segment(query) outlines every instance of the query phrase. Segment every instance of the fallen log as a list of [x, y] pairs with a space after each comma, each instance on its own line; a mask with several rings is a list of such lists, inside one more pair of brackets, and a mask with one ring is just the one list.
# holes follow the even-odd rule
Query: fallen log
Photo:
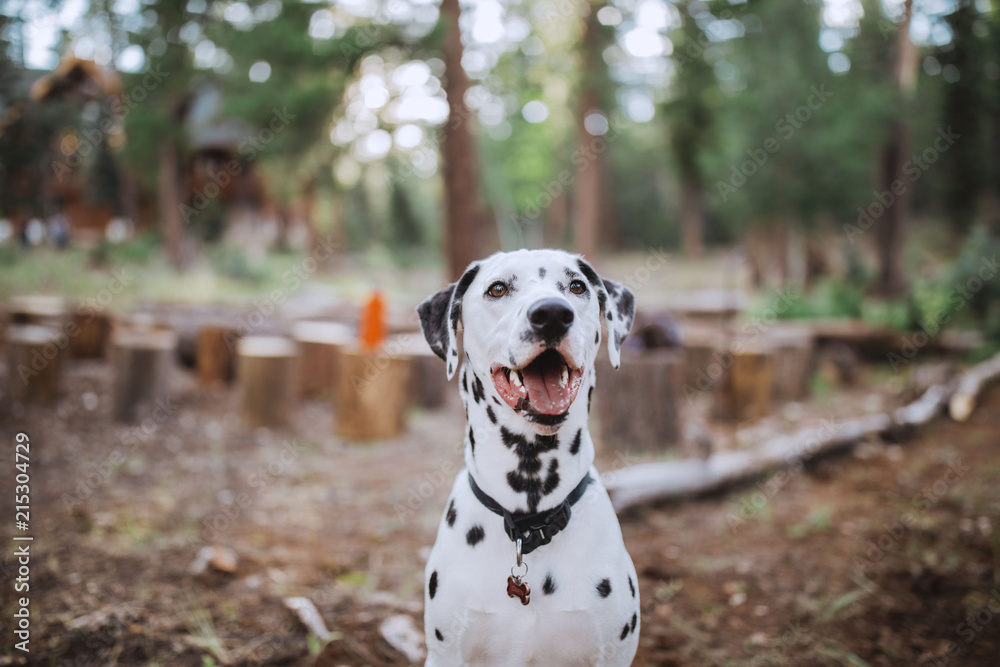
[[[928, 423], [941, 413], [947, 405], [957, 422], [968, 418], [982, 389], [990, 382], [1000, 378], [1000, 354], [962, 373], [955, 384], [934, 384], [918, 399], [889, 413], [879, 413], [835, 424], [831, 422], [777, 437], [745, 450], [718, 453], [711, 457], [631, 466], [605, 474], [602, 478], [616, 510], [620, 512], [634, 506], [716, 490], [774, 469], [795, 467], [818, 455], [829, 453], [852, 446], [865, 437], [908, 433]], [[954, 403], [957, 396], [960, 400], [959, 408], [962, 419], [955, 418]]]
[[1000, 353], [989, 360], [982, 363], [963, 373], [958, 380], [957, 386], [949, 401], [949, 413], [952, 419], [958, 422], [964, 422], [970, 417], [976, 406], [979, 395], [987, 384], [1000, 378]]

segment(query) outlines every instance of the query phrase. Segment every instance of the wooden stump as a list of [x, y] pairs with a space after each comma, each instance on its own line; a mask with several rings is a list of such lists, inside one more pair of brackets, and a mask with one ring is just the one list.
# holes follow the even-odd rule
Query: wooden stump
[[717, 395], [716, 412], [720, 418], [741, 421], [761, 418], [770, 414], [774, 392], [775, 358], [773, 351], [766, 348], [750, 349], [745, 345], [732, 351], [731, 366], [725, 376]]
[[238, 365], [237, 376], [241, 391], [241, 410], [244, 423], [249, 427], [280, 427], [290, 424], [293, 405], [297, 394], [297, 351], [295, 343], [285, 337], [251, 336], [241, 340], [238, 345]]
[[699, 391], [710, 391], [721, 379], [721, 368], [728, 367], [728, 337], [719, 327], [687, 326], [684, 330], [684, 339], [682, 348], [684, 353], [683, 370], [683, 385]]
[[[409, 390], [411, 404], [430, 409], [437, 408], [443, 404], [449, 384], [444, 363], [430, 348], [422, 334], [416, 331], [388, 339], [386, 349], [392, 354], [397, 354], [409, 360], [411, 364]], [[453, 381], [457, 382], [457, 375]]]
[[105, 357], [111, 330], [111, 324], [109, 318], [104, 314], [86, 310], [78, 310], [72, 314], [70, 329], [70, 356], [75, 359], [99, 359]]
[[355, 331], [347, 325], [331, 322], [303, 321], [296, 323], [293, 329], [293, 337], [298, 344], [300, 357], [299, 394], [303, 397], [318, 397], [331, 400], [336, 392], [336, 379], [339, 373], [340, 356], [343, 349], [354, 344], [357, 339]]
[[[683, 354], [676, 350], [660, 349], [635, 353], [623, 352], [621, 367], [616, 372], [603, 357], [598, 363], [597, 382], [594, 399], [600, 424], [601, 442], [606, 445], [639, 450], [665, 450], [677, 442], [680, 434], [679, 403], [682, 397]], [[576, 400], [587, 400], [584, 395]]]
[[58, 396], [61, 365], [67, 342], [65, 337], [60, 330], [34, 325], [13, 325], [8, 328], [6, 338], [7, 356], [8, 396], [11, 401], [40, 404], [52, 404]]
[[11, 298], [8, 307], [9, 320], [11, 324], [30, 324], [58, 329], [62, 329], [67, 320], [67, 311], [65, 302], [61, 297], [40, 295], [26, 295]]
[[235, 376], [236, 352], [239, 336], [236, 330], [229, 327], [214, 325], [205, 325], [198, 329], [196, 347], [196, 368], [198, 380], [201, 386], [210, 388], [226, 386], [232, 382]]
[[349, 439], [362, 440], [397, 437], [404, 430], [406, 412], [410, 399], [409, 383], [411, 362], [408, 358], [392, 355], [385, 351], [375, 353], [353, 349], [343, 351], [340, 361], [340, 370], [337, 382], [337, 411], [336, 428], [338, 435]]
[[776, 328], [767, 333], [767, 342], [774, 351], [774, 399], [781, 401], [797, 401], [806, 398], [810, 391], [810, 381], [814, 365], [814, 347], [813, 338], [809, 330], [798, 328]]
[[136, 422], [150, 416], [157, 408], [164, 410], [169, 402], [170, 387], [177, 339], [173, 332], [165, 329], [120, 329], [115, 331], [113, 342], [113, 415], [116, 420], [126, 422]]

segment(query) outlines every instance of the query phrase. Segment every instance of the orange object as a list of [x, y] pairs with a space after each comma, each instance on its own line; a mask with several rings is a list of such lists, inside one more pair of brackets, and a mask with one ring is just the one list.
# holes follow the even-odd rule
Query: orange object
[[386, 314], [386, 305], [380, 292], [376, 290], [362, 308], [359, 330], [360, 345], [363, 350], [375, 350], [379, 349], [387, 337]]

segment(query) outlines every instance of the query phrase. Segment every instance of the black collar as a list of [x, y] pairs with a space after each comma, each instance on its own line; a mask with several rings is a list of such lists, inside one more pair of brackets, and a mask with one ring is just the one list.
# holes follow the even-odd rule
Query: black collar
[[572, 515], [571, 508], [584, 494], [592, 480], [589, 471], [562, 503], [551, 509], [530, 514], [512, 514], [479, 487], [470, 473], [469, 480], [472, 491], [482, 504], [492, 512], [504, 518], [505, 531], [513, 543], [519, 538], [522, 540], [522, 553], [526, 555], [538, 547], [549, 543], [553, 537], [567, 526]]

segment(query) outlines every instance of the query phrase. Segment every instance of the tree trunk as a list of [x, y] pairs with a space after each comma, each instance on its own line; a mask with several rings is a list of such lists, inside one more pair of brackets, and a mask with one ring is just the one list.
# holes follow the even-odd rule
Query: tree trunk
[[682, 246], [685, 259], [692, 260], [702, 259], [704, 253], [703, 240], [704, 219], [703, 188], [699, 178], [694, 174], [689, 174], [681, 180]]
[[597, 9], [587, 4], [588, 14], [585, 19], [581, 50], [583, 58], [583, 81], [578, 104], [578, 151], [583, 161], [576, 176], [572, 213], [575, 251], [590, 258], [597, 254], [601, 237], [600, 228], [602, 209], [602, 188], [603, 157], [606, 146], [605, 140], [588, 132], [585, 126], [585, 120], [591, 113], [603, 113], [600, 94], [597, 88], [597, 79], [603, 63], [598, 45], [600, 25], [597, 20]]
[[876, 216], [876, 239], [879, 264], [879, 273], [874, 289], [875, 293], [882, 296], [898, 296], [905, 293], [907, 289], [902, 263], [905, 234], [910, 215], [911, 187], [903, 178], [903, 166], [910, 153], [910, 129], [906, 103], [915, 89], [917, 57], [916, 49], [909, 37], [909, 28], [912, 11], [912, 0], [906, 0], [904, 4], [904, 18], [896, 34], [893, 61], [892, 84], [899, 92], [904, 108], [897, 118], [892, 122], [888, 140], [882, 151], [879, 175], [879, 191], [885, 211], [881, 216]]
[[180, 198], [178, 190], [178, 174], [179, 152], [175, 143], [169, 139], [165, 139], [160, 146], [159, 171], [158, 180], [160, 222], [168, 258], [177, 270], [183, 267], [182, 247], [183, 227], [180, 212]]
[[469, 264], [499, 244], [495, 241], [490, 245], [490, 234], [485, 234], [486, 218], [482, 203], [475, 141], [471, 126], [472, 114], [464, 101], [469, 85], [468, 77], [462, 65], [463, 49], [459, 24], [460, 9], [458, 0], [442, 0], [441, 11], [447, 28], [444, 41], [445, 89], [449, 107], [449, 118], [443, 129], [441, 141], [442, 167], [445, 192], [445, 246], [449, 279], [457, 280]]
[[620, 370], [615, 371], [605, 359], [600, 362], [597, 386], [594, 399], [599, 420], [602, 445], [625, 451], [632, 449], [647, 451], [667, 451], [677, 444], [680, 433], [680, 403], [682, 396], [682, 383], [684, 354], [672, 349], [646, 350], [639, 354], [627, 353], [622, 355]]

